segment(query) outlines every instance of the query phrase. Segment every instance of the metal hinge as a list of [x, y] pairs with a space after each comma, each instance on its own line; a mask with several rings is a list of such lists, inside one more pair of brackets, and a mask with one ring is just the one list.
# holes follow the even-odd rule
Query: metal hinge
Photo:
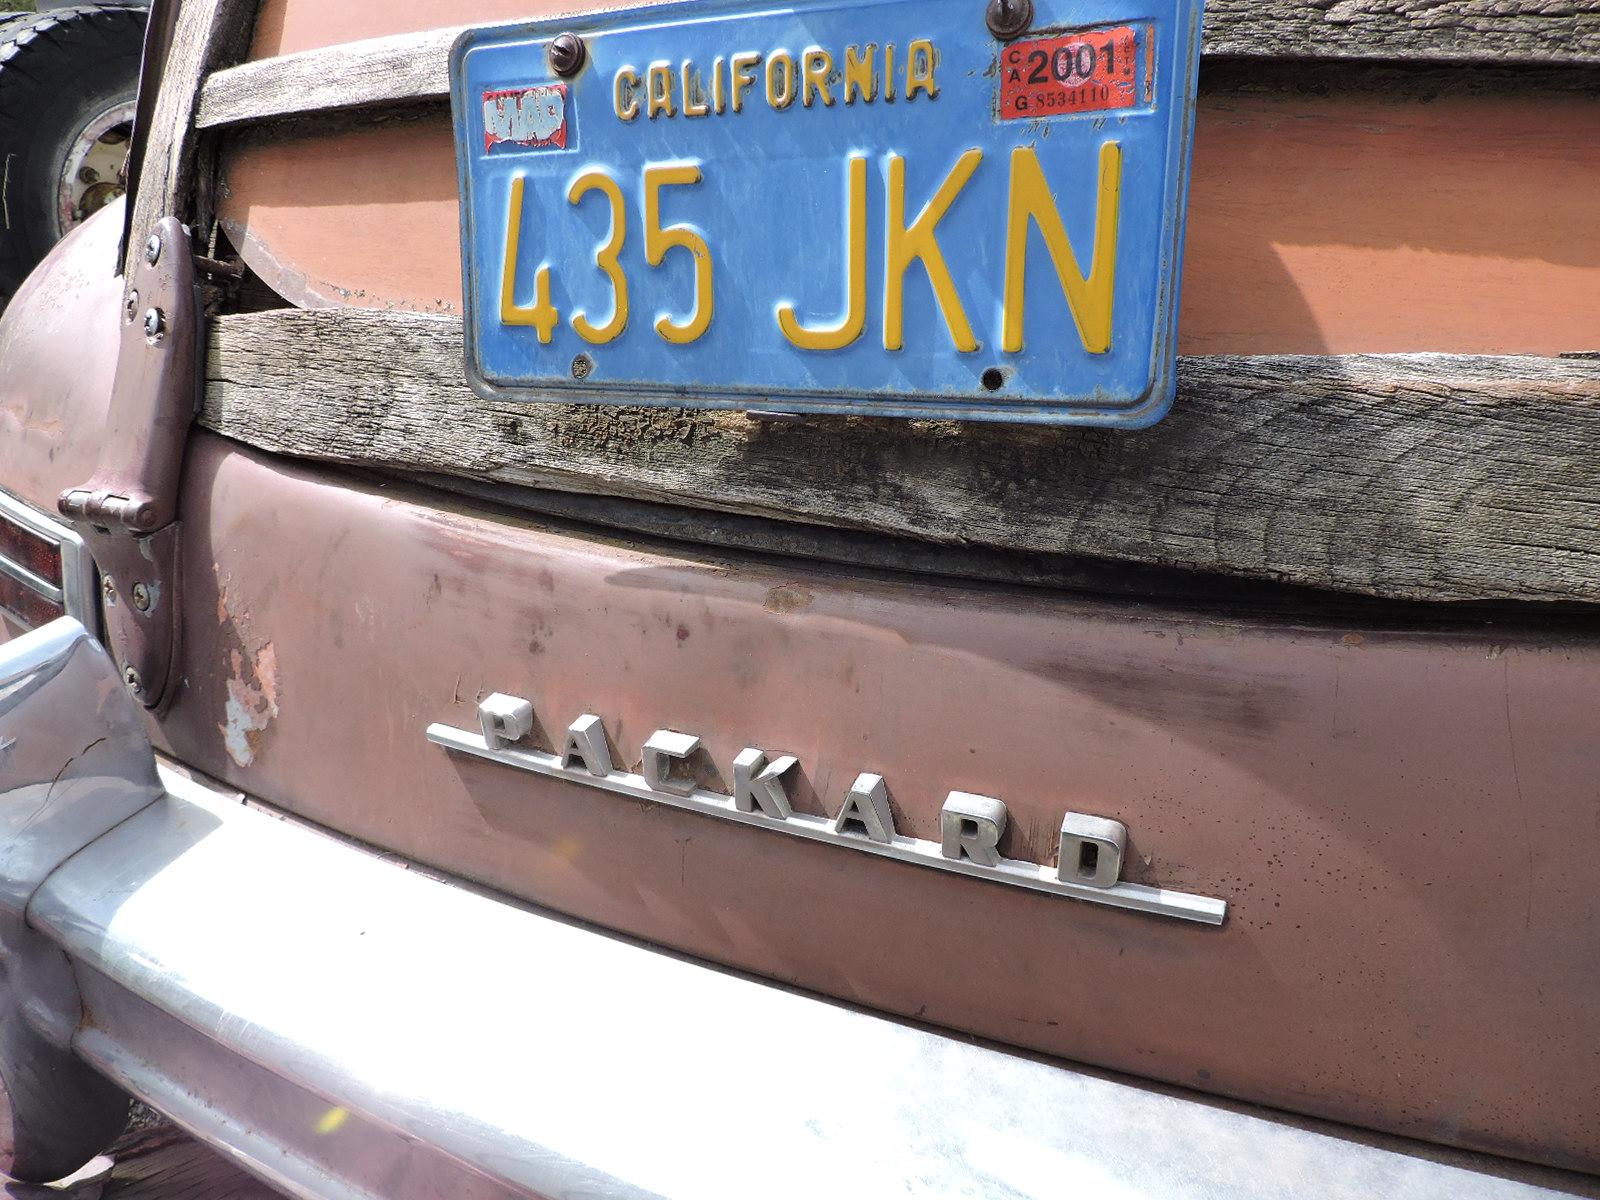
[[106, 642], [130, 691], [147, 707], [159, 706], [168, 692], [177, 643], [178, 491], [188, 431], [198, 411], [201, 395], [202, 310], [188, 230], [174, 217], [161, 218], [145, 245], [126, 288], [118, 358], [97, 469], [90, 481], [62, 493], [57, 506], [86, 539], [101, 574]]

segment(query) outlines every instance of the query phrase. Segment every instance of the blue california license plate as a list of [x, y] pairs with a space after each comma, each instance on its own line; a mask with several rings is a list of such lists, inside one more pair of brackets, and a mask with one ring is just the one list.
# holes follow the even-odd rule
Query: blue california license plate
[[452, 99], [460, 174], [468, 376], [483, 397], [1063, 423], [1149, 425], [1167, 412], [1174, 392], [1175, 326], [1200, 29], [1201, 0], [1036, 0], [1032, 25], [1009, 41], [990, 31], [984, 0], [800, 0], [777, 6], [686, 0], [671, 4], [465, 32], [451, 54]]

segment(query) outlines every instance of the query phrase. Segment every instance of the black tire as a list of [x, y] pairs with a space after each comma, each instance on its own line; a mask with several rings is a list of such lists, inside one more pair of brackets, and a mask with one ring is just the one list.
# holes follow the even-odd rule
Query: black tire
[[0, 304], [4, 303], [62, 233], [57, 207], [61, 176], [70, 151], [88, 121], [116, 105], [131, 102], [136, 93], [147, 12], [142, 8], [111, 7], [83, 4], [26, 15], [0, 23]]

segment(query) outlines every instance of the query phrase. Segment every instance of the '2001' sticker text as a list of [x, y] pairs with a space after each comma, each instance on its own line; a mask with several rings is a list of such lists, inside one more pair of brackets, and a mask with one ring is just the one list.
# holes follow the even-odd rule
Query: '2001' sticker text
[[[1002, 51], [999, 114], [1001, 120], [1035, 119], [1059, 115], [1130, 108], [1136, 103], [1138, 39], [1134, 26], [1124, 26], [1012, 43]], [[1153, 88], [1153, 64], [1145, 64], [1146, 93]]]

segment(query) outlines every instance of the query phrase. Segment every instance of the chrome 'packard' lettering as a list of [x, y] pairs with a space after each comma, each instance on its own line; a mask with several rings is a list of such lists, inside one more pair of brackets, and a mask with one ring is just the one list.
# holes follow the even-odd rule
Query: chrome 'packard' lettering
[[875, 842], [885, 845], [892, 845], [897, 835], [888, 801], [887, 786], [880, 775], [862, 773], [857, 779], [845, 798], [844, 803], [832, 826], [833, 832], [841, 835], [859, 831]]
[[603, 778], [613, 773], [613, 766], [608, 743], [601, 718], [592, 714], [586, 714], [574, 722], [569, 728], [560, 758], [562, 770], [571, 770], [575, 762], [580, 763], [590, 775]]
[[1060, 829], [1058, 861], [1054, 867], [1003, 857], [1000, 848], [1009, 816], [1001, 799], [959, 791], [950, 792], [940, 811], [940, 839], [936, 842], [905, 836], [897, 830], [887, 782], [880, 774], [859, 773], [832, 818], [796, 811], [788, 783], [800, 768], [797, 758], [750, 746], [734, 759], [732, 796], [706, 789], [703, 781], [716, 775], [700, 737], [676, 730], [656, 730], [642, 744], [639, 774], [616, 768], [602, 718], [586, 713], [570, 724], [558, 753], [548, 753], [531, 744], [535, 709], [529, 700], [497, 693], [480, 702], [478, 733], [436, 723], [426, 731], [430, 742], [520, 769], [654, 803], [665, 804], [907, 862], [1053, 894], [1214, 925], [1223, 923], [1226, 901], [1121, 880], [1128, 830], [1120, 821], [1076, 812], [1065, 813]]
[[799, 765], [794, 756], [782, 756], [770, 762], [763, 751], [748, 747], [737, 756], [734, 763], [735, 781], [734, 804], [739, 811], [747, 813], [760, 812], [773, 819], [788, 820], [794, 813], [782, 777]]

